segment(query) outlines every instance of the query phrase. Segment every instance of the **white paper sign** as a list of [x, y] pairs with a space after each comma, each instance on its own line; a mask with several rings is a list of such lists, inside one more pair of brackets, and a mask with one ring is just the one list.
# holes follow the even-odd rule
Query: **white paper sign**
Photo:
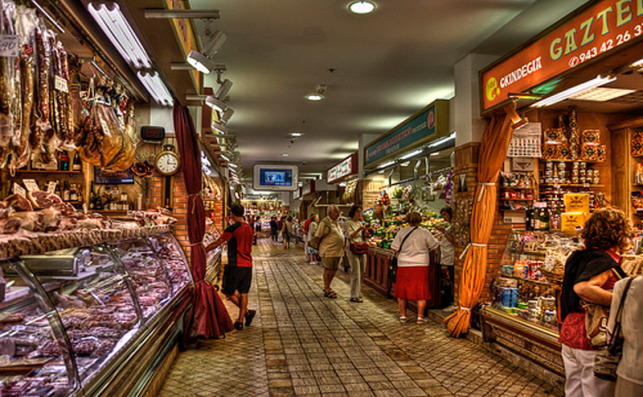
[[68, 81], [62, 77], [56, 75], [54, 81], [54, 85], [56, 90], [61, 91], [65, 93], [69, 93], [68, 86]]
[[25, 179], [24, 178], [23, 183], [29, 192], [32, 192], [40, 190], [35, 180], [31, 179]]
[[19, 57], [19, 35], [0, 35], [0, 57]]
[[47, 192], [47, 193], [52, 194], [54, 194], [57, 184], [56, 182], [52, 181], [48, 183]]
[[83, 203], [82, 207], [83, 209], [83, 213], [87, 214], [88, 212], [88, 208], [86, 203]]
[[26, 190], [21, 186], [18, 183], [14, 182], [13, 189], [13, 193], [16, 194], [26, 197]]

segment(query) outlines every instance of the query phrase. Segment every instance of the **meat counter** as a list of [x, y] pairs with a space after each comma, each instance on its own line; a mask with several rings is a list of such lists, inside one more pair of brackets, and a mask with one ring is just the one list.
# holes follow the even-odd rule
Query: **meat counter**
[[189, 305], [193, 284], [186, 259], [178, 243], [170, 233], [165, 233], [51, 252], [41, 255], [27, 255], [0, 261], [4, 278], [0, 283], [0, 395], [59, 396], [136, 395], [150, 391], [159, 376], [158, 371], [165, 367], [180, 335], [183, 315]]

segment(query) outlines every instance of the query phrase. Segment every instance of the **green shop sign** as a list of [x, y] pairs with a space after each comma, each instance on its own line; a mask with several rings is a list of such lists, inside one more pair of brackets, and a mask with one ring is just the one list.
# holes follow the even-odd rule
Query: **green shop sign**
[[437, 138], [448, 134], [448, 100], [437, 100], [406, 120], [385, 135], [369, 145], [365, 149], [365, 166], [373, 165], [386, 159], [390, 158], [414, 148], [420, 146], [431, 139]]

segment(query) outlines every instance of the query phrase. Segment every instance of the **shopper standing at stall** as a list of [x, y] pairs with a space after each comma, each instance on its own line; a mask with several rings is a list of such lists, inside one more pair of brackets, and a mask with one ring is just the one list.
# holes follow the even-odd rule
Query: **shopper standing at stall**
[[365, 236], [366, 230], [361, 221], [362, 215], [362, 207], [353, 204], [348, 214], [350, 219], [346, 222], [346, 236], [348, 240], [348, 245], [346, 252], [350, 267], [351, 302], [361, 303], [363, 300], [361, 296], [361, 288], [365, 270], [366, 260], [366, 253], [368, 249]]
[[324, 296], [333, 299], [337, 298], [336, 292], [332, 290], [331, 285], [333, 279], [340, 266], [342, 258], [344, 254], [344, 235], [339, 224], [338, 220], [340, 213], [338, 206], [332, 205], [328, 207], [328, 216], [321, 221], [315, 236], [321, 238], [319, 249], [321, 259], [324, 270], [323, 276], [324, 284]]
[[269, 221], [270, 226], [270, 230], [271, 236], [272, 241], [277, 242], [278, 240], [278, 227], [277, 223], [276, 216], [272, 216], [270, 222]]
[[206, 252], [212, 251], [227, 241], [228, 249], [228, 263], [225, 267], [223, 276], [222, 291], [230, 301], [234, 303], [239, 309], [239, 313], [238, 318], [234, 325], [237, 330], [243, 330], [245, 318], [245, 327], [250, 325], [256, 313], [256, 310], [248, 310], [248, 293], [251, 285], [253, 264], [251, 255], [253, 238], [253, 231], [249, 224], [244, 221], [244, 207], [239, 204], [234, 204], [230, 209], [230, 216], [233, 223], [225, 229], [224, 233], [215, 241], [206, 247]]
[[305, 221], [302, 228], [303, 234], [302, 238], [303, 238], [304, 245], [305, 261], [308, 262], [310, 261], [310, 255], [308, 249], [308, 237], [309, 227], [312, 222], [314, 217], [315, 217], [315, 213], [314, 214], [310, 216], [310, 218]]
[[440, 242], [440, 264], [445, 275], [444, 291], [443, 298], [444, 296], [443, 304], [445, 305], [444, 312], [450, 313], [454, 311], [454, 250], [455, 237], [453, 232], [452, 217], [452, 207], [444, 207], [440, 212], [441, 215], [444, 221], [449, 223], [448, 227], [438, 226], [437, 229], [442, 232], [442, 238]]
[[431, 298], [429, 286], [429, 252], [438, 248], [439, 244], [428, 230], [419, 227], [423, 217], [418, 212], [409, 212], [405, 219], [409, 226], [402, 228], [395, 236], [391, 248], [398, 256], [398, 265], [395, 286], [395, 296], [398, 301], [401, 322], [407, 322], [406, 310], [407, 300], [416, 300], [418, 311], [417, 323], [421, 324], [426, 322], [424, 315], [427, 300]]
[[559, 339], [562, 346], [562, 357], [566, 374], [565, 395], [571, 397], [613, 396], [615, 383], [593, 376], [594, 360], [597, 352], [590, 342], [587, 334], [585, 322], [587, 313], [583, 306], [583, 302], [600, 305], [609, 308], [613, 295], [612, 290], [616, 282], [625, 275], [620, 266], [621, 260], [620, 252], [627, 249], [632, 231], [632, 223], [621, 210], [610, 208], [596, 210], [586, 222], [581, 235], [584, 240], [585, 249], [572, 252], [565, 265], [565, 272], [560, 299], [561, 318], [563, 322]]
[[293, 217], [289, 216], [284, 218], [281, 233], [284, 244], [284, 249], [286, 249], [290, 248], [290, 244], [291, 238], [295, 237], [294, 236], [294, 232], [292, 224], [292, 218]]
[[617, 378], [615, 389], [615, 397], [636, 397], [643, 396], [643, 340], [643, 275], [633, 278], [626, 293], [627, 279], [617, 282], [614, 287], [614, 294], [612, 299], [608, 329], [613, 332], [619, 304], [623, 305], [621, 320], [621, 334], [613, 336], [622, 338], [622, 356], [616, 370]]
[[[318, 227], [319, 221], [319, 215], [315, 214], [311, 217], [311, 222], [308, 228], [308, 232], [307, 241], [311, 241], [314, 237]], [[307, 249], [308, 249], [310, 264], [319, 264], [319, 251], [315, 249], [309, 245]]]

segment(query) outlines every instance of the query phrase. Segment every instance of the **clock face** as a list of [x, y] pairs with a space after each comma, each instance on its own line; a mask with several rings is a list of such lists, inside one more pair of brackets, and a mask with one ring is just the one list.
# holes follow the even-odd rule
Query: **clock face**
[[156, 167], [162, 175], [172, 175], [176, 173], [179, 169], [180, 163], [178, 156], [173, 152], [165, 152], [158, 155], [156, 162]]

